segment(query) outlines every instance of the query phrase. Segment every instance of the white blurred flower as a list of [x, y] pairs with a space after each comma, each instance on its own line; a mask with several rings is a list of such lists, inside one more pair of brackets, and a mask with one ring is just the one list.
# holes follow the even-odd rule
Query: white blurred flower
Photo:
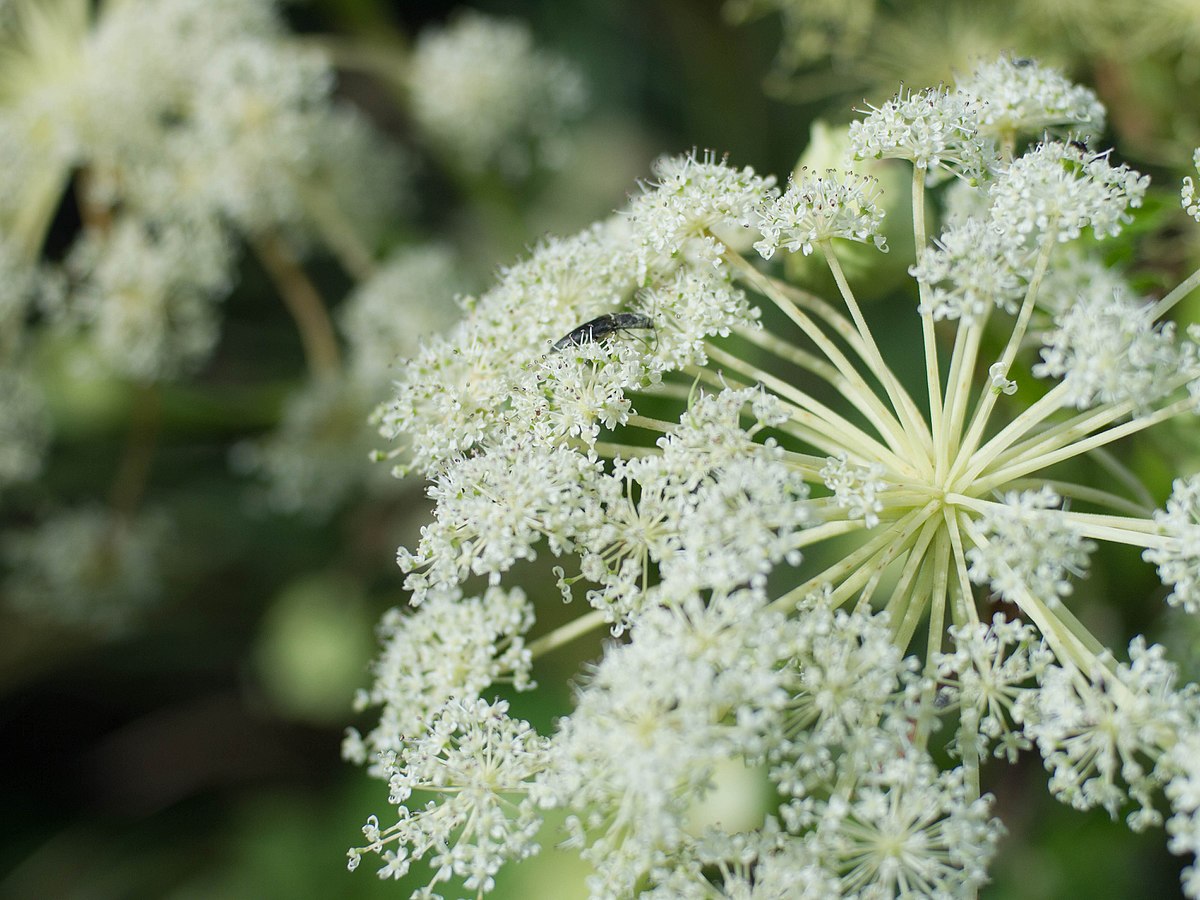
[[65, 624], [105, 636], [122, 633], [162, 597], [164, 588], [162, 569], [170, 528], [161, 512], [145, 512], [132, 519], [94, 505], [56, 513], [31, 529], [8, 531], [0, 542], [0, 555], [8, 571], [4, 583], [6, 600], [12, 608], [32, 618]]
[[423, 340], [449, 327], [460, 314], [455, 299], [463, 282], [458, 257], [446, 246], [426, 245], [401, 249], [383, 263], [370, 279], [357, 286], [338, 310], [339, 323], [348, 343], [348, 365], [355, 378], [368, 387], [385, 386], [397, 375], [397, 367], [404, 359], [416, 356]]
[[12, 483], [30, 480], [41, 472], [51, 429], [51, 421], [41, 389], [30, 374], [18, 368], [2, 367], [0, 371], [0, 489]]
[[537, 48], [527, 26], [517, 21], [492, 18], [473, 11], [461, 13], [449, 26], [426, 29], [417, 39], [406, 80], [414, 117], [429, 141], [458, 165], [471, 172], [497, 171], [507, 177], [521, 178], [536, 166], [554, 166], [561, 152], [565, 125], [580, 114], [587, 94], [582, 76], [567, 60]]

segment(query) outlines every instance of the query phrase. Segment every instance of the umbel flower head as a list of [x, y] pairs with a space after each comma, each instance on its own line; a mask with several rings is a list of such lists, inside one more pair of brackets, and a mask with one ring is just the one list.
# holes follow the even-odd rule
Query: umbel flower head
[[[434, 510], [416, 545], [398, 551], [412, 610], [387, 616], [376, 684], [362, 702], [380, 709], [378, 726], [347, 738], [347, 754], [390, 782], [396, 825], [372, 818], [350, 862], [379, 853], [384, 877], [429, 864], [423, 897], [458, 878], [471, 893], [486, 893], [504, 862], [532, 854], [542, 810], [565, 810], [568, 839], [593, 866], [592, 897], [970, 897], [983, 882], [1002, 828], [980, 783], [984, 763], [1037, 752], [1050, 772], [1050, 792], [1078, 809], [1099, 807], [1139, 828], [1159, 824], [1165, 801], [1173, 852], [1195, 854], [1200, 833], [1195, 787], [1200, 703], [1159, 648], [1136, 636], [1126, 651], [1109, 649], [1081, 623], [1075, 589], [1094, 557], [1117, 543], [1140, 548], [1169, 588], [1168, 602], [1193, 612], [1200, 603], [1200, 486], [1183, 472], [1162, 512], [1105, 448], [1169, 420], [1195, 416], [1200, 373], [1192, 332], [1163, 319], [1200, 281], [1198, 272], [1157, 302], [1143, 300], [1092, 252], [1133, 218], [1149, 180], [1103, 153], [1070, 141], [1019, 142], [1029, 124], [1091, 130], [1103, 115], [1090, 91], [1005, 59], [972, 76], [970, 88], [907, 93], [869, 113], [850, 133], [857, 154], [912, 163], [913, 332], [925, 358], [915, 385], [888, 363], [900, 348], [872, 325], [838, 259], [847, 240], [884, 248], [877, 183], [849, 169], [797, 173], [786, 187], [706, 154], [665, 160], [624, 212], [571, 238], [546, 240], [466, 306], [466, 318], [411, 359], [379, 420], [427, 480]], [[540, 737], [493, 696], [498, 684], [533, 690], [542, 654], [606, 624], [616, 638], [578, 680], [574, 711]], [[762, 775], [774, 803], [745, 828], [693, 827], [691, 814], [729, 763]], [[837, 292], [825, 297], [775, 277], [777, 258], [789, 252], [823, 257]], [[578, 612], [564, 626], [539, 632], [536, 613], [560, 594]], [[549, 556], [559, 591], [515, 575]], [[941, 235], [931, 235], [925, 211], [954, 196]], [[1096, 456], [1117, 476], [1089, 484], [1081, 456]], [[1200, 897], [1200, 877], [1185, 875], [1188, 896]], [[947, 177], [956, 183], [933, 195], [925, 187]]]

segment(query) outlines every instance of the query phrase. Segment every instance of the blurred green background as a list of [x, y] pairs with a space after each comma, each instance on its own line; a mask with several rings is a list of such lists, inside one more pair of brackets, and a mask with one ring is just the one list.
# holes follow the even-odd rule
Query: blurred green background
[[[370, 721], [351, 710], [353, 692], [368, 685], [374, 624], [385, 609], [403, 602], [394, 547], [413, 543], [428, 506], [415, 480], [382, 495], [358, 490], [319, 515], [282, 514], [255, 498], [253, 481], [231, 470], [230, 453], [278, 426], [285, 396], [304, 380], [302, 349], [294, 327], [253, 257], [245, 256], [224, 310], [216, 354], [193, 379], [159, 385], [151, 402], [121, 380], [79, 378], [62, 361], [73, 349], [48, 340], [38, 356], [56, 432], [42, 476], [0, 503], [3, 528], [21, 528], [48, 498], [103, 502], [131, 457], [145, 452], [143, 496], [169, 519], [162, 599], [116, 635], [3, 607], [0, 611], [0, 733], [5, 737], [0, 789], [0, 898], [248, 898], [407, 897], [404, 886], [376, 881], [370, 860], [349, 875], [344, 856], [369, 813], [386, 818], [386, 788], [339, 758], [343, 728]], [[1139, 52], [1123, 52], [1117, 39], [1046, 4], [878, 2], [869, 28], [787, 53], [792, 35], [773, 4], [686, 0], [517, 0], [474, 4], [474, 9], [527, 21], [540, 44], [573, 60], [589, 82], [590, 100], [566, 166], [514, 185], [465, 180], [421, 150], [394, 89], [364, 71], [344, 71], [337, 90], [399, 143], [418, 146], [410, 218], [395, 227], [398, 241], [439, 237], [463, 252], [469, 289], [483, 289], [491, 272], [545, 233], [569, 233], [619, 207], [658, 154], [710, 148], [761, 171], [786, 175], [804, 149], [814, 120], [849, 121], [853, 106], [889, 97], [900, 81], [921, 88], [1002, 50], [1039, 57], [1098, 90], [1112, 117], [1107, 142], [1172, 194], [1200, 132], [1190, 89], [1200, 84], [1181, 28], [1125, 40]], [[984, 895], [994, 899], [1177, 897], [1180, 861], [1167, 854], [1162, 831], [1137, 836], [1100, 814], [1078, 814], [1047, 799], [1041, 765], [1030, 759], [990, 771], [1008, 833]], [[313, 0], [284, 7], [291, 28], [308, 40], [397, 51], [459, 8], [451, 3]], [[1111, 558], [1094, 575], [1108, 595], [1129, 600], [1092, 626], [1115, 639], [1132, 629], [1172, 635], [1178, 658], [1195, 659], [1195, 632], [1160, 621], [1147, 600], [1159, 591], [1150, 568]], [[583, 897], [581, 870], [570, 854], [547, 851], [504, 875], [495, 897]], [[557, 650], [535, 673], [542, 686], [563, 686], [514, 699], [515, 710], [545, 729], [569, 709], [569, 678], [596, 642]], [[1135, 447], [1129, 457], [1161, 498], [1174, 472], [1195, 469], [1197, 436], [1179, 433], [1173, 441]], [[1196, 256], [1194, 244], [1172, 233], [1138, 247], [1138, 274], [1151, 290]], [[336, 264], [318, 254], [305, 265], [334, 307], [350, 285]], [[78, 225], [64, 209], [55, 220], [47, 249], [68, 243]], [[546, 610], [553, 616], [556, 589], [545, 583]]]

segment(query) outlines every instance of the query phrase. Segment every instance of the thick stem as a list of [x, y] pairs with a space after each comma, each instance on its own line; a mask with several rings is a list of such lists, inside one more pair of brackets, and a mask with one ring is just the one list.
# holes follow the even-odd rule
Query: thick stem
[[562, 646], [591, 631], [606, 621], [602, 612], [598, 610], [592, 610], [529, 643], [528, 648], [532, 657], [536, 658]]
[[[928, 288], [924, 282], [918, 280], [918, 289], [920, 301], [922, 334], [928, 398], [935, 459], [935, 479], [939, 480], [946, 467], [948, 438], [943, 425], [944, 409], [937, 344], [932, 310], [929, 303]], [[925, 219], [925, 203], [926, 169], [920, 166], [913, 166], [912, 190], [915, 260], [918, 266], [922, 264], [927, 248], [927, 239]]]
[[302, 198], [328, 248], [335, 255], [343, 269], [358, 282], [364, 282], [374, 274], [376, 266], [373, 252], [364, 242], [351, 221], [343, 213], [328, 190], [320, 188], [313, 188], [303, 192]]
[[315, 375], [327, 376], [336, 374], [340, 367], [340, 353], [332, 322], [321, 296], [283, 240], [275, 235], [267, 234], [252, 242], [256, 253], [274, 282], [285, 305], [297, 326], [310, 372]]
[[1150, 321], [1156, 321], [1172, 308], [1181, 300], [1200, 285], [1200, 269], [1197, 269], [1158, 302], [1151, 310]]
[[961, 531], [958, 525], [957, 514], [951, 506], [945, 505], [942, 512], [954, 558], [958, 587], [958, 592], [961, 605], [956, 608], [954, 617], [956, 624], [979, 625], [979, 618], [974, 599], [974, 592], [971, 584]]
[[[880, 527], [878, 534], [831, 566], [779, 597], [770, 604], [770, 609], [783, 612], [791, 611], [809, 594], [827, 584], [832, 584], [850, 576], [860, 585], [870, 576], [870, 570], [863, 572], [866, 562], [885, 550], [891, 544], [900, 549], [905, 542], [912, 539], [921, 523], [936, 505], [932, 502], [924, 508], [911, 511], [888, 527]], [[898, 549], [890, 553], [889, 558], [893, 558]]]
[[144, 493], [154, 459], [161, 419], [161, 397], [153, 383], [136, 386], [131, 406], [130, 425], [118, 470], [110, 490], [109, 501], [114, 514], [119, 520], [128, 521], [136, 512]]
[[1026, 409], [972, 455], [965, 473], [952, 476], [951, 484], [962, 486], [968, 485], [994, 460], [1036, 425], [1062, 408], [1062, 401], [1067, 389], [1066, 382], [1061, 382]]

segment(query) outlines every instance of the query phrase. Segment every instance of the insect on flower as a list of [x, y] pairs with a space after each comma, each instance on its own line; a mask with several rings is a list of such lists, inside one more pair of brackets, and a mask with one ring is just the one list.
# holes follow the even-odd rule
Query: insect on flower
[[603, 314], [577, 327], [554, 343], [552, 349], [558, 352], [570, 346], [578, 346], [595, 341], [617, 332], [638, 329], [653, 330], [654, 326], [652, 320], [644, 314], [628, 312]]

